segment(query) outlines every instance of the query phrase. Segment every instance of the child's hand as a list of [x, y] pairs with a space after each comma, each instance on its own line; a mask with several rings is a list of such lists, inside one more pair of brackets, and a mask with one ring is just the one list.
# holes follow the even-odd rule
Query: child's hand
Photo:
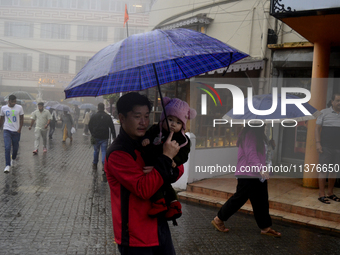
[[176, 164], [172, 159], [172, 168], [175, 168], [177, 165]]
[[142, 142], [142, 146], [148, 146], [146, 145], [150, 144], [150, 140], [148, 139], [144, 139]]
[[147, 174], [151, 172], [154, 167], [152, 166], [146, 166], [144, 167], [143, 168], [143, 173]]

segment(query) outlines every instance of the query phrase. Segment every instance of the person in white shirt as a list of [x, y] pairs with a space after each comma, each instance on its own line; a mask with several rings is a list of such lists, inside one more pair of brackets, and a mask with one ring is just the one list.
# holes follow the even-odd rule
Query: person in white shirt
[[[6, 166], [3, 173], [9, 173], [11, 166], [16, 165], [16, 160], [22, 128], [24, 120], [24, 112], [22, 106], [16, 104], [16, 95], [10, 95], [8, 99], [8, 105], [1, 106], [0, 117], [0, 128], [4, 123], [3, 132], [5, 148], [5, 154]], [[10, 156], [11, 152], [11, 145], [13, 145], [12, 156], [12, 161]]]
[[31, 124], [29, 128], [30, 131], [32, 127], [35, 121], [36, 121], [35, 134], [35, 141], [34, 145], [35, 149], [33, 152], [33, 156], [34, 155], [38, 154], [38, 150], [40, 141], [40, 136], [42, 136], [43, 140], [43, 153], [47, 152], [47, 128], [49, 125], [52, 118], [51, 114], [50, 113], [47, 109], [44, 109], [44, 104], [45, 103], [42, 102], [38, 103], [38, 110], [37, 110], [32, 113], [31, 119]]

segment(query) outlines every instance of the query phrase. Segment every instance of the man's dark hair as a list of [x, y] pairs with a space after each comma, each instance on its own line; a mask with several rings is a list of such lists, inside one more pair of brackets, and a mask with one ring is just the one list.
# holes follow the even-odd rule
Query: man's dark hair
[[105, 107], [103, 103], [99, 103], [97, 107], [98, 111], [104, 111], [104, 107]]
[[119, 99], [116, 104], [116, 107], [118, 114], [122, 114], [126, 117], [128, 112], [132, 111], [135, 106], [147, 106], [150, 112], [151, 110], [151, 103], [147, 97], [136, 92], [131, 92], [127, 94], [126, 94], [119, 98]]
[[12, 100], [10, 101], [15, 100], [16, 100], [16, 96], [14, 95], [10, 95], [8, 98], [8, 100]]
[[336, 96], [340, 96], [340, 92], [337, 92], [333, 94], [331, 100], [334, 101]]
[[41, 105], [39, 106], [44, 106], [44, 103], [43, 102], [39, 102], [38, 105], [38, 106]]

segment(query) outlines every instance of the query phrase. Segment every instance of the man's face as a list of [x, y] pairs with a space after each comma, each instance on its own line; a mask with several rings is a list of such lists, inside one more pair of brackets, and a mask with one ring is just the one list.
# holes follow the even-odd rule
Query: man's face
[[132, 111], [128, 112], [126, 118], [123, 114], [119, 114], [119, 119], [123, 129], [131, 138], [135, 140], [145, 135], [145, 133], [149, 124], [149, 110], [147, 106], [140, 106], [138, 105], [134, 107]]
[[16, 99], [12, 100], [9, 100], [8, 103], [9, 108], [10, 107], [14, 107], [16, 103]]
[[44, 106], [42, 105], [38, 105], [38, 108], [40, 112], [42, 112], [44, 108]]
[[337, 111], [338, 113], [340, 110], [340, 96], [338, 95], [336, 95], [334, 100], [332, 102], [331, 100], [333, 110]]

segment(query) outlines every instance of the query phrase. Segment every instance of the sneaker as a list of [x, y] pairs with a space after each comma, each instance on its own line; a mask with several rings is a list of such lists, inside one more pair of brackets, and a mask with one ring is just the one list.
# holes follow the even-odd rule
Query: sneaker
[[11, 159], [11, 166], [14, 167], [18, 164], [15, 164], [18, 162], [14, 159]]
[[7, 165], [4, 170], [4, 174], [5, 172], [6, 174], [10, 172], [10, 167], [11, 166]]
[[33, 155], [37, 155], [38, 154], [38, 150], [37, 149], [33, 151]]
[[47, 152], [47, 148], [43, 148], [43, 152], [46, 153]]
[[97, 164], [92, 163], [92, 168], [93, 170], [97, 170]]

